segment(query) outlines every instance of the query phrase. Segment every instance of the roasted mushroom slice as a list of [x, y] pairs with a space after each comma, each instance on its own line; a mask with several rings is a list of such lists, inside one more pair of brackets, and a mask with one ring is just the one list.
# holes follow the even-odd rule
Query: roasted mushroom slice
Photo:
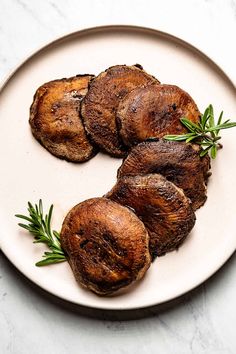
[[143, 277], [150, 264], [150, 256], [148, 247], [149, 237], [144, 225], [134, 213], [129, 209], [106, 198], [94, 198], [85, 201], [73, 207], [64, 220], [61, 232], [61, 240], [62, 246], [68, 255], [70, 264], [76, 279], [80, 284], [98, 294], [103, 295], [108, 295], [121, 288], [126, 286]]
[[117, 133], [116, 116], [116, 109], [121, 99], [130, 91], [137, 87], [142, 87], [154, 82], [158, 82], [155, 78], [149, 75], [143, 70], [141, 66], [134, 66], [118, 65], [109, 68], [104, 72], [100, 73], [92, 82], [88, 92], [82, 104], [82, 109], [81, 111], [86, 129], [94, 142], [104, 151], [115, 157], [121, 157], [125, 155], [126, 151]]
[[210, 159], [208, 155], [201, 157], [199, 156], [200, 150], [199, 145], [193, 144], [188, 144], [184, 142], [167, 141], [163, 139], [155, 139], [157, 140], [143, 142], [132, 148], [129, 154], [124, 160], [118, 171], [118, 178], [127, 175], [135, 175], [155, 173], [161, 174], [177, 186], [183, 189], [186, 196], [191, 199], [193, 209], [196, 210], [205, 203], [207, 197], [206, 194], [206, 185], [210, 172]]
[[157, 256], [160, 256], [179, 247], [185, 239], [195, 224], [195, 215], [188, 199], [182, 190], [169, 181], [164, 177], [158, 174], [152, 174], [140, 176], [127, 176], [119, 179], [114, 187], [106, 196], [108, 198], [133, 209], [137, 215], [143, 222], [148, 231], [150, 238], [150, 242], [149, 246], [151, 255], [153, 259]]
[[167, 134], [181, 134], [186, 132], [186, 128], [181, 123], [180, 118], [185, 117], [196, 123], [199, 121], [200, 113], [195, 103], [188, 93], [176, 86], [170, 85], [148, 85], [150, 86], [135, 89], [131, 92], [121, 101], [117, 110], [117, 118], [120, 135], [125, 145], [129, 147], [134, 145], [151, 137], [162, 137]]
[[34, 137], [52, 154], [62, 159], [75, 162], [82, 162], [88, 160], [96, 153], [97, 149], [89, 142], [80, 115], [80, 109], [81, 101], [87, 92], [89, 83], [93, 76], [91, 75], [77, 75], [79, 76], [49, 82], [39, 87], [35, 94], [33, 102], [30, 109], [30, 117], [29, 121]]

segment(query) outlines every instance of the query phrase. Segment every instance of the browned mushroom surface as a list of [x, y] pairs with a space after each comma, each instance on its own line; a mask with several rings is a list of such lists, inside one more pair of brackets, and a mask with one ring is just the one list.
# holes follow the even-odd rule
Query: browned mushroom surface
[[119, 178], [116, 184], [110, 192], [105, 196], [108, 198], [133, 209], [137, 215], [143, 222], [149, 232], [150, 240], [150, 252], [153, 259], [158, 255], [159, 256], [178, 248], [185, 239], [195, 224], [195, 215], [188, 199], [183, 192], [183, 191], [170, 182], [164, 177], [158, 174], [149, 174], [151, 175], [133, 176], [127, 176]]
[[168, 141], [161, 139], [155, 139], [157, 140], [143, 142], [132, 148], [129, 154], [124, 160], [118, 171], [118, 178], [127, 175], [137, 175], [155, 173], [161, 174], [177, 186], [183, 189], [186, 196], [190, 198], [192, 202], [192, 206], [195, 210], [204, 204], [206, 200], [206, 185], [209, 175], [210, 163], [210, 159], [208, 155], [201, 157], [199, 155], [200, 149], [199, 145], [182, 143], [183, 142]]
[[117, 118], [120, 135], [124, 144], [128, 147], [135, 145], [151, 137], [162, 137], [167, 134], [182, 134], [186, 132], [186, 128], [182, 125], [180, 118], [185, 117], [194, 122], [199, 122], [200, 113], [195, 103], [188, 93], [176, 86], [172, 85], [148, 85], [150, 86], [135, 89], [127, 95], [120, 103], [117, 112]]
[[125, 156], [126, 150], [118, 135], [116, 120], [116, 111], [119, 103], [124, 96], [136, 87], [142, 87], [154, 82], [158, 82], [155, 78], [148, 74], [139, 66], [134, 66], [118, 65], [109, 68], [105, 71], [99, 74], [92, 82], [88, 92], [82, 104], [82, 109], [81, 111], [86, 129], [94, 142], [104, 151], [115, 157], [120, 157]]
[[106, 295], [128, 285], [142, 277], [150, 265], [150, 256], [148, 248], [149, 237], [144, 225], [134, 213], [129, 209], [117, 203], [105, 198], [94, 198], [85, 201], [73, 207], [64, 220], [61, 232], [61, 240], [62, 246], [68, 255], [70, 265], [77, 281], [85, 287], [100, 295]]
[[82, 162], [88, 160], [95, 154], [97, 149], [91, 145], [86, 134], [80, 115], [80, 107], [81, 101], [87, 92], [89, 83], [93, 76], [91, 75], [77, 75], [79, 76], [49, 82], [39, 87], [35, 94], [33, 102], [30, 109], [30, 123], [33, 135], [50, 153], [62, 159], [75, 162]]

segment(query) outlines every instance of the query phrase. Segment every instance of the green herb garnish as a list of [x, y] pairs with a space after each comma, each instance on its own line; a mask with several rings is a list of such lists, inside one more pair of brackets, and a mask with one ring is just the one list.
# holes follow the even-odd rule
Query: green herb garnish
[[29, 231], [33, 235], [35, 240], [34, 243], [44, 243], [50, 248], [50, 252], [46, 251], [43, 255], [43, 259], [35, 264], [38, 266], [42, 266], [61, 262], [66, 261], [66, 257], [61, 247], [60, 240], [60, 235], [57, 231], [51, 230], [51, 220], [53, 208], [53, 205], [51, 205], [48, 213], [44, 217], [43, 210], [42, 200], [40, 198], [38, 205], [33, 206], [29, 201], [28, 204], [28, 210], [29, 216], [18, 214], [14, 216], [28, 221], [28, 224], [19, 223], [18, 225], [23, 228]]
[[188, 129], [189, 133], [181, 135], [168, 135], [164, 136], [164, 139], [172, 141], [178, 141], [193, 142], [199, 144], [202, 148], [200, 154], [201, 157], [206, 155], [209, 151], [212, 158], [215, 159], [217, 154], [218, 149], [224, 147], [218, 141], [222, 138], [219, 135], [220, 130], [225, 129], [231, 128], [236, 126], [236, 122], [232, 122], [228, 119], [222, 123], [223, 111], [221, 113], [216, 123], [215, 123], [213, 106], [210, 104], [205, 111], [201, 116], [199, 123], [194, 123], [186, 118], [184, 117], [180, 119], [181, 123]]

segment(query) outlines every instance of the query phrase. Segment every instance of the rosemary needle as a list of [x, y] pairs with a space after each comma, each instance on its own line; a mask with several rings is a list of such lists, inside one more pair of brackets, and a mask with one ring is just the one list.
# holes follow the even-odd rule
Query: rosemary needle
[[28, 224], [20, 223], [18, 225], [23, 228], [30, 232], [34, 237], [34, 243], [44, 243], [49, 247], [50, 251], [45, 251], [43, 255], [43, 259], [35, 264], [38, 266], [42, 266], [61, 262], [66, 261], [66, 257], [61, 247], [60, 240], [60, 235], [57, 231], [51, 230], [51, 221], [53, 209], [53, 205], [50, 206], [48, 214], [44, 215], [43, 210], [43, 206], [42, 201], [40, 198], [38, 205], [33, 206], [29, 201], [28, 204], [28, 216], [19, 214], [14, 215], [28, 222]]
[[206, 155], [209, 151], [212, 158], [215, 159], [217, 154], [218, 149], [224, 147], [218, 141], [222, 138], [219, 135], [220, 130], [225, 129], [231, 128], [236, 126], [236, 122], [230, 122], [230, 120], [227, 120], [222, 123], [223, 111], [221, 113], [216, 124], [215, 122], [213, 106], [210, 104], [205, 110], [204, 114], [202, 114], [199, 123], [194, 123], [186, 118], [185, 117], [180, 119], [182, 124], [188, 129], [189, 133], [181, 135], [168, 135], [164, 136], [164, 139], [172, 141], [178, 141], [193, 142], [199, 144], [202, 148], [200, 154], [201, 157]]

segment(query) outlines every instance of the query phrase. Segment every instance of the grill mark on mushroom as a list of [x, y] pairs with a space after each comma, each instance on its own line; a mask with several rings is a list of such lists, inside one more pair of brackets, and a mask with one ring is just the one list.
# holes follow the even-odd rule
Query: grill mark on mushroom
[[191, 144], [187, 144], [184, 142], [167, 141], [162, 139], [153, 139], [151, 140], [145, 141], [132, 148], [129, 154], [124, 160], [118, 171], [118, 178], [127, 175], [143, 175], [153, 173], [161, 174], [178, 187], [183, 189], [187, 197], [191, 199], [193, 208], [195, 210], [204, 204], [207, 198], [206, 193], [206, 186], [210, 173], [210, 159], [208, 155], [202, 158], [199, 156], [200, 148], [198, 145]]
[[138, 217], [129, 209], [106, 198], [94, 198], [85, 201], [72, 208], [64, 220], [61, 232], [61, 239], [62, 247], [68, 255], [68, 259], [77, 281], [85, 287], [93, 291], [98, 294], [107, 295], [143, 277], [150, 264], [150, 256], [148, 247], [149, 237], [144, 225]]
[[188, 93], [176, 86], [163, 84], [159, 85], [154, 84], [143, 87], [136, 88], [126, 95], [124, 98], [119, 104], [117, 111], [117, 119], [119, 122], [119, 132], [124, 144], [128, 147], [135, 145], [151, 137], [162, 137], [167, 134], [182, 134], [188, 131], [186, 129], [180, 122], [180, 118], [185, 117], [194, 122], [198, 122], [200, 117], [200, 113], [196, 104]]
[[189, 200], [185, 195], [182, 190], [177, 187], [172, 183], [166, 180], [166, 178], [157, 174], [126, 176], [119, 178], [116, 184], [111, 191], [106, 194], [106, 197], [121, 204], [132, 208], [145, 225], [149, 233], [150, 239], [149, 247], [153, 260], [157, 255], [160, 256], [178, 248], [187, 236], [193, 227], [195, 222], [195, 216]]
[[30, 117], [29, 121], [33, 135], [50, 153], [62, 159], [75, 162], [85, 162], [96, 154], [97, 148], [91, 144], [87, 136], [81, 119], [80, 110], [81, 101], [87, 92], [89, 83], [94, 75], [81, 75], [66, 79], [56, 80], [48, 82], [38, 88], [34, 96], [33, 102], [30, 109]]
[[118, 134], [116, 116], [116, 111], [120, 100], [124, 98], [127, 93], [137, 87], [143, 87], [149, 84], [158, 83], [158, 81], [152, 76], [148, 74], [138, 66], [116, 65], [99, 74], [90, 84], [89, 90], [82, 103], [81, 110], [82, 115], [86, 130], [91, 138], [102, 150], [115, 157], [121, 157], [126, 155], [127, 151]]

